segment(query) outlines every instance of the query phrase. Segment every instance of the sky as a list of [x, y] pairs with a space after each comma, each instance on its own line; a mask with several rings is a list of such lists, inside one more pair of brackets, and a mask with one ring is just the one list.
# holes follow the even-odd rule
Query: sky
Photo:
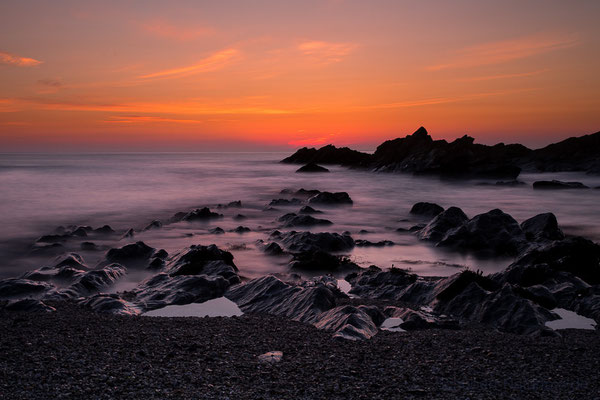
[[483, 144], [519, 142], [534, 147], [600, 130], [600, 1], [509, 0], [371, 1], [330, 0], [176, 1], [39, 1], [0, 1], [0, 151], [276, 151], [329, 144], [368, 150], [387, 139], [404, 136], [424, 125], [435, 139], [452, 140], [467, 133]]

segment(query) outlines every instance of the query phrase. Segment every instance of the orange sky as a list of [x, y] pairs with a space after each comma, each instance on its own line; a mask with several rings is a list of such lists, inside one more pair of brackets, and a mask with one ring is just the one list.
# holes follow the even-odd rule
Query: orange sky
[[600, 2], [596, 1], [392, 1], [173, 1], [20, 1], [0, 2], [0, 151], [127, 151], [280, 150], [331, 143], [371, 150], [383, 140], [408, 134], [423, 124], [435, 138], [452, 139], [467, 133], [483, 143], [520, 142], [535, 147], [570, 136], [600, 131], [600, 24]]

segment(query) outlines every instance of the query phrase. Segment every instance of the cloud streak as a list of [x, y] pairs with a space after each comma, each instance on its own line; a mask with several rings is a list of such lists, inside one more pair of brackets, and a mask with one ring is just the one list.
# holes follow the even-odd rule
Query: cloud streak
[[169, 69], [143, 75], [139, 76], [138, 78], [143, 80], [177, 78], [188, 76], [200, 73], [213, 71], [221, 69], [227, 66], [235, 60], [240, 54], [239, 50], [233, 48], [229, 48], [216, 52], [192, 65]]
[[11, 65], [21, 67], [32, 67], [37, 66], [43, 63], [43, 62], [32, 58], [24, 57], [9, 53], [5, 52], [0, 52], [0, 64]]
[[342, 43], [319, 41], [306, 41], [299, 44], [297, 48], [304, 55], [323, 64], [327, 64], [336, 63], [341, 61], [356, 49], [357, 45], [350, 43]]
[[574, 34], [560, 36], [556, 35], [536, 35], [523, 37], [515, 39], [486, 43], [479, 45], [467, 47], [458, 51], [449, 61], [433, 65], [427, 67], [428, 70], [433, 71], [452, 69], [466, 68], [497, 64], [530, 57], [572, 47], [579, 44], [579, 40], [578, 36]]

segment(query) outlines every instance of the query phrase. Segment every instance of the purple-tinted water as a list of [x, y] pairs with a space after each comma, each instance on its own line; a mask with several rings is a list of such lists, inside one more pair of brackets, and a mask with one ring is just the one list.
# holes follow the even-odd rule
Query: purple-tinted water
[[[182, 223], [167, 225], [163, 229], [140, 233], [134, 239], [95, 241], [106, 249], [140, 239], [152, 246], [172, 252], [193, 244], [216, 244], [231, 251], [243, 276], [252, 277], [287, 270], [287, 257], [266, 257], [256, 247], [256, 240], [265, 239], [277, 225], [276, 219], [286, 212], [297, 211], [298, 207], [279, 207], [278, 211], [264, 212], [265, 205], [285, 188], [347, 191], [355, 202], [352, 207], [324, 209], [323, 217], [335, 222], [333, 226], [311, 230], [337, 232], [350, 231], [355, 239], [392, 240], [397, 245], [383, 248], [356, 248], [350, 255], [360, 265], [397, 266], [407, 268], [424, 275], [449, 275], [464, 266], [489, 272], [503, 269], [510, 263], [509, 259], [479, 259], [474, 256], [445, 251], [419, 241], [413, 235], [394, 232], [399, 227], [406, 228], [423, 221], [408, 214], [411, 207], [417, 201], [432, 201], [444, 206], [460, 206], [469, 217], [498, 207], [520, 221], [542, 212], [554, 211], [565, 233], [582, 235], [600, 242], [600, 190], [533, 191], [531, 184], [534, 180], [551, 179], [582, 182], [593, 187], [600, 186], [600, 177], [573, 173], [523, 174], [519, 179], [529, 184], [513, 187], [481, 186], [479, 181], [449, 181], [403, 174], [376, 173], [334, 167], [326, 174], [294, 174], [298, 166], [277, 163], [286, 153], [122, 153], [118, 154], [0, 154], [0, 277], [12, 276], [48, 263], [50, 259], [20, 258], [24, 247], [43, 234], [51, 233], [57, 225], [89, 225], [96, 227], [107, 224], [120, 231], [130, 228], [141, 229], [154, 219], [165, 221], [176, 212], [238, 200], [242, 201], [244, 208], [220, 210], [226, 217], [209, 223]], [[242, 234], [228, 232], [222, 236], [209, 234], [208, 229], [218, 226], [228, 231], [239, 225], [249, 226], [253, 232]], [[93, 266], [102, 256], [104, 252], [84, 252], [77, 250]], [[240, 222], [232, 218], [240, 212], [249, 218]], [[357, 234], [362, 229], [369, 230], [369, 234]], [[126, 289], [126, 281], [119, 289]]]

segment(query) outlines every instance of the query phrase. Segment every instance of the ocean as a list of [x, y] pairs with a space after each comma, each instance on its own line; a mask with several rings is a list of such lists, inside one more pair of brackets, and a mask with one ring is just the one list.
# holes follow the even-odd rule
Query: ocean
[[[193, 244], [214, 244], [231, 251], [242, 276], [252, 278], [271, 273], [288, 272], [288, 256], [266, 256], [256, 245], [257, 240], [267, 240], [270, 233], [280, 226], [276, 219], [287, 212], [297, 212], [300, 207], [279, 207], [265, 211], [270, 200], [283, 197], [281, 189], [313, 189], [348, 192], [355, 203], [350, 207], [325, 208], [319, 217], [331, 220], [334, 225], [307, 229], [312, 231], [349, 232], [355, 239], [392, 240], [396, 245], [383, 247], [356, 247], [348, 256], [360, 266], [402, 267], [424, 276], [447, 276], [465, 268], [478, 269], [488, 273], [502, 270], [510, 264], [511, 258], [486, 258], [436, 248], [406, 232], [397, 232], [396, 228], [407, 228], [425, 221], [408, 213], [412, 205], [420, 201], [435, 202], [444, 207], [455, 206], [462, 208], [469, 217], [498, 208], [512, 215], [518, 222], [543, 212], [553, 212], [565, 233], [600, 241], [600, 190], [533, 190], [531, 184], [537, 180], [579, 181], [591, 187], [600, 186], [600, 177], [576, 173], [524, 173], [518, 178], [527, 185], [497, 187], [492, 180], [451, 180], [395, 173], [378, 173], [329, 165], [330, 173], [304, 174], [294, 172], [300, 166], [279, 163], [288, 153], [214, 153], [29, 154], [0, 154], [0, 277], [9, 277], [52, 263], [54, 257], [29, 257], [27, 251], [39, 236], [52, 233], [59, 225], [89, 225], [95, 228], [107, 224], [120, 233], [130, 228], [140, 230], [153, 220], [158, 219], [165, 223], [175, 213], [205, 206], [215, 210], [218, 205], [240, 200], [243, 207], [216, 210], [225, 216], [209, 222], [166, 224], [160, 229], [137, 233], [133, 239], [119, 239], [120, 235], [98, 242], [102, 251], [82, 251], [75, 247], [70, 250], [81, 254], [90, 267], [100, 261], [107, 249], [140, 240], [155, 248], [163, 248], [171, 253]], [[243, 234], [229, 232], [239, 225], [248, 226], [252, 231]], [[224, 228], [226, 234], [212, 235], [208, 230], [217, 226]], [[139, 277], [114, 289], [123, 291]], [[234, 218], [238, 213], [248, 218], [241, 221]]]

